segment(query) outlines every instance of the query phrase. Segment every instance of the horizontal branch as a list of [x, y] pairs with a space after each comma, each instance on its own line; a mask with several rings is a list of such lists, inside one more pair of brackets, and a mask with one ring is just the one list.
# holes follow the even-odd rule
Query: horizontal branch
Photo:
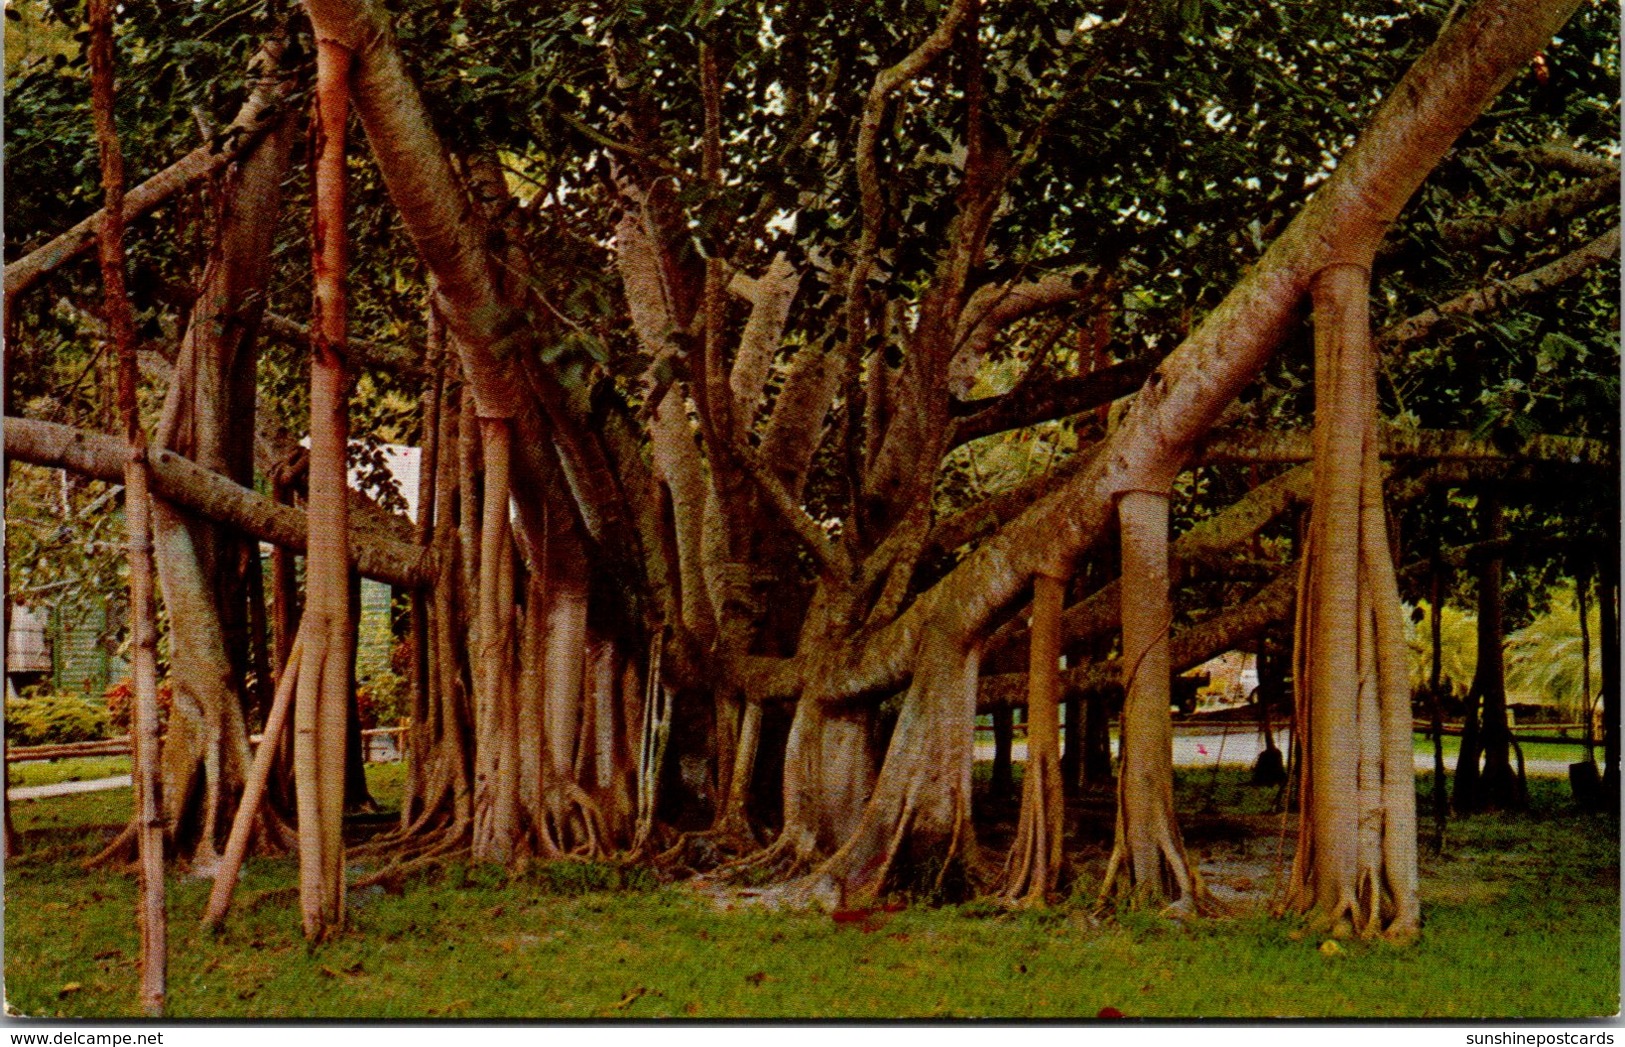
[[[1486, 461], [1512, 463], [1535, 461], [1612, 469], [1617, 459], [1612, 444], [1589, 438], [1546, 434], [1535, 436], [1511, 454], [1488, 440], [1475, 438], [1471, 433], [1453, 430], [1427, 430], [1407, 432], [1387, 428], [1383, 434], [1381, 454], [1384, 458], [1407, 458], [1440, 461]], [[1296, 463], [1312, 459], [1312, 438], [1309, 430], [1269, 432], [1217, 430], [1202, 446], [1195, 460], [1203, 464]]]
[[[232, 122], [206, 144], [198, 147], [168, 167], [127, 192], [124, 198], [123, 217], [127, 223], [151, 210], [193, 182], [213, 174], [245, 152], [281, 115], [280, 105], [291, 88], [290, 80], [277, 74], [286, 43], [280, 35], [264, 43], [249, 64], [249, 81], [253, 86]], [[49, 242], [4, 267], [4, 288], [7, 302], [95, 243], [106, 211], [100, 209]]]
[[[1295, 602], [1297, 585], [1297, 566], [1290, 566], [1241, 604], [1174, 633], [1170, 639], [1170, 658], [1174, 673], [1186, 671], [1253, 638], [1273, 623], [1289, 619]], [[979, 710], [1024, 705], [1026, 700], [1026, 673], [1007, 673], [982, 678], [978, 699]], [[1121, 659], [1114, 659], [1075, 667], [1062, 674], [1063, 682], [1072, 689], [1088, 690], [1120, 682]]]
[[[365, 339], [349, 338], [346, 343], [352, 364], [410, 377], [426, 378], [431, 373], [422, 358], [408, 348]], [[269, 333], [293, 343], [302, 349], [310, 346], [310, 333], [307, 326], [289, 318], [267, 312], [262, 317], [263, 328]]]
[[[1231, 551], [1248, 540], [1288, 508], [1309, 501], [1312, 485], [1312, 466], [1305, 463], [1255, 487], [1224, 510], [1200, 522], [1171, 543], [1169, 553], [1174, 566], [1176, 579], [1185, 577], [1192, 568], [1221, 566]], [[1105, 635], [1119, 626], [1121, 592], [1119, 580], [1114, 580], [1064, 610], [1061, 625], [1063, 647], [1070, 647]], [[1007, 664], [1027, 657], [1027, 629], [1019, 625], [1001, 632], [988, 646], [983, 663]]]
[[1546, 144], [1530, 148], [1524, 151], [1528, 159], [1541, 166], [1587, 176], [1598, 176], [1618, 171], [1619, 159], [1598, 156], [1570, 147], [1553, 144]]
[[1479, 245], [1495, 237], [1500, 229], [1519, 230], [1547, 230], [1563, 220], [1609, 202], [1618, 202], [1620, 174], [1617, 169], [1581, 183], [1517, 204], [1497, 215], [1464, 217], [1445, 223], [1440, 229], [1441, 238], [1452, 248], [1465, 248]]
[[954, 426], [951, 447], [985, 436], [1069, 416], [1099, 407], [1131, 394], [1141, 387], [1155, 364], [1152, 360], [1136, 360], [1110, 366], [1094, 373], [1046, 381], [1024, 382], [1012, 391], [1001, 396], [956, 403], [954, 410], [964, 414]]
[[990, 535], [1043, 497], [1059, 489], [1093, 459], [1093, 449], [1072, 456], [1055, 468], [1028, 478], [1006, 490], [986, 498], [959, 512], [935, 523], [924, 547], [927, 552], [949, 552], [969, 542]]
[[1381, 348], [1390, 349], [1421, 339], [1446, 321], [1495, 310], [1519, 298], [1531, 296], [1572, 279], [1593, 267], [1615, 258], [1619, 252], [1620, 234], [1617, 226], [1574, 251], [1538, 268], [1504, 281], [1497, 281], [1473, 290], [1388, 327], [1378, 336]]
[[[169, 450], [149, 451], [154, 493], [210, 519], [241, 531], [250, 537], [298, 552], [305, 551], [307, 534], [305, 514], [299, 509], [277, 503]], [[121, 482], [129, 455], [128, 444], [116, 437], [37, 420], [8, 416], [4, 418], [4, 451], [9, 459], [68, 471], [111, 482]], [[435, 575], [429, 549], [356, 531], [350, 538], [352, 564], [362, 576], [411, 588], [431, 583]]]

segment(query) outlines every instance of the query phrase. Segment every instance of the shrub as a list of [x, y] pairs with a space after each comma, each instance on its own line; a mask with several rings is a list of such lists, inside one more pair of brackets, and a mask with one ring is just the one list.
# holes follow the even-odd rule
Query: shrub
[[[134, 693], [132, 680], [125, 678], [107, 689], [104, 693], [107, 711], [114, 725], [122, 732], [129, 733], [132, 729], [132, 715], [134, 707]], [[173, 705], [173, 688], [167, 681], [159, 685], [157, 695], [159, 707], [160, 730], [165, 728]]]
[[69, 695], [45, 695], [28, 699], [10, 699], [5, 702], [5, 727], [9, 745], [29, 746], [101, 740], [111, 737], [114, 731], [114, 722], [107, 709], [80, 697]]

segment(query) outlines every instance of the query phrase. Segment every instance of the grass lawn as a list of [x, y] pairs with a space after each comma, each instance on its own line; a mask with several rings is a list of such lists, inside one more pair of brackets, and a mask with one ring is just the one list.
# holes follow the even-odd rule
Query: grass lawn
[[[1421, 942], [1407, 948], [1347, 942], [1329, 956], [1318, 939], [1258, 910], [1232, 919], [1177, 922], [1146, 912], [1099, 913], [1091, 903], [1109, 842], [1109, 794], [1073, 806], [1083, 822], [1068, 843], [1081, 870], [1074, 899], [1046, 913], [1010, 914], [984, 903], [878, 912], [861, 923], [835, 923], [826, 915], [718, 909], [680, 886], [660, 886], [642, 870], [567, 863], [538, 867], [518, 877], [456, 867], [411, 881], [397, 894], [378, 889], [352, 894], [350, 931], [312, 952], [300, 938], [293, 859], [252, 861], [226, 932], [215, 938], [195, 929], [210, 883], [178, 875], [170, 878], [170, 1014], [175, 1017], [520, 1018], [1049, 1016], [1091, 1019], [1107, 1006], [1132, 1016], [1580, 1017], [1612, 1014], [1619, 1008], [1619, 870], [1616, 828], [1606, 818], [1575, 814], [1559, 780], [1535, 779], [1530, 813], [1480, 816], [1451, 824], [1443, 857], [1424, 852], [1422, 889], [1427, 923]], [[110, 1018], [135, 1012], [134, 880], [112, 872], [81, 872], [78, 865], [128, 813], [129, 790], [19, 803], [14, 812], [27, 849], [6, 868], [6, 989], [8, 1006], [20, 1014]], [[1274, 791], [1248, 788], [1240, 772], [1182, 774], [1179, 800], [1189, 848], [1212, 882], [1255, 887], [1260, 901], [1273, 881], [1281, 820], [1268, 812]], [[385, 801], [399, 789], [399, 765], [371, 768], [375, 796]]]
[[10, 764], [7, 768], [7, 787], [25, 787], [91, 780], [130, 773], [130, 758], [126, 756], [98, 756], [42, 761], [29, 761]]
[[[1566, 764], [1580, 762], [1585, 758], [1585, 746], [1534, 742], [1520, 742], [1525, 761], [1548, 761]], [[1448, 761], [1452, 764], [1458, 755], [1460, 747], [1460, 737], [1447, 735], [1442, 739], [1444, 752]], [[1431, 735], [1417, 734], [1414, 741], [1414, 749], [1419, 754], [1431, 757], [1433, 753], [1433, 744]], [[1600, 743], [1595, 756], [1600, 768], [1602, 756]], [[1532, 732], [1539, 730], [1538, 726], [1526, 729]], [[1516, 756], [1514, 752], [1513, 765], [1516, 769]]]

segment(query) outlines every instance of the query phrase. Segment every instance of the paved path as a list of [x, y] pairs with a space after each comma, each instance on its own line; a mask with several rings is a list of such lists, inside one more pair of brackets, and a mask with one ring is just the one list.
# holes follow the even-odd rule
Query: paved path
[[[1217, 763], [1251, 766], [1263, 748], [1256, 729], [1249, 726], [1236, 729], [1227, 736], [1221, 733], [1186, 735], [1176, 734], [1173, 740], [1173, 762], [1178, 767], [1210, 767]], [[1568, 763], [1563, 760], [1526, 760], [1526, 772], [1532, 775], [1568, 777]], [[1434, 758], [1430, 750], [1416, 753], [1415, 764], [1418, 771], [1432, 771]], [[976, 759], [990, 761], [993, 757], [992, 742], [981, 742], [976, 747]], [[1013, 760], [1024, 761], [1026, 757], [1026, 742], [1018, 739], [1012, 746]], [[1287, 730], [1276, 730], [1275, 742], [1284, 752], [1291, 736]], [[1456, 761], [1455, 755], [1447, 753], [1445, 757], [1446, 767], [1453, 773]], [[1114, 757], [1118, 749], [1115, 738], [1112, 745]]]
[[38, 799], [107, 790], [132, 786], [132, 777], [128, 774], [82, 781], [63, 782], [45, 785], [9, 788], [6, 793], [7, 799], [12, 801]]
[[[1174, 765], [1186, 767], [1210, 767], [1217, 763], [1251, 766], [1263, 748], [1256, 730], [1250, 727], [1223, 734], [1175, 735], [1173, 742]], [[127, 774], [99, 779], [8, 789], [6, 795], [12, 801], [38, 799], [128, 787], [132, 784], [131, 776]], [[1526, 764], [1527, 774], [1566, 777], [1569, 763], [1552, 760], [1529, 760]], [[1433, 762], [1432, 752], [1420, 753], [1415, 756], [1415, 765], [1418, 771], [1432, 770]], [[976, 745], [976, 759], [992, 760], [994, 751], [991, 741]], [[1013, 760], [1026, 760], [1026, 741], [1020, 740], [1013, 744]], [[1289, 741], [1289, 732], [1280, 729], [1276, 734], [1276, 744], [1284, 750]], [[1446, 767], [1453, 772], [1456, 760], [1454, 755], [1446, 754]], [[1118, 746], [1113, 741], [1114, 756]]]

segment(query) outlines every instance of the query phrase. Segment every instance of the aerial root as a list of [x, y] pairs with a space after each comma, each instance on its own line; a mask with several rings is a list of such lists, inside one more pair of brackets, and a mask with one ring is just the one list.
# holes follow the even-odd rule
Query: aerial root
[[772, 844], [723, 863], [711, 871], [697, 876], [689, 881], [695, 889], [723, 900], [733, 897], [748, 901], [762, 899], [769, 889], [757, 888], [753, 884], [771, 881], [787, 880], [801, 875], [812, 867], [816, 859], [816, 845], [810, 832], [786, 829]]
[[736, 819], [727, 819], [709, 829], [682, 833], [675, 842], [652, 858], [656, 867], [679, 878], [712, 872], [759, 851], [761, 843], [749, 826]]
[[111, 867], [125, 866], [134, 861], [134, 849], [136, 841], [136, 826], [133, 820], [126, 824], [116, 837], [100, 851], [82, 863], [81, 868], [87, 871]]

